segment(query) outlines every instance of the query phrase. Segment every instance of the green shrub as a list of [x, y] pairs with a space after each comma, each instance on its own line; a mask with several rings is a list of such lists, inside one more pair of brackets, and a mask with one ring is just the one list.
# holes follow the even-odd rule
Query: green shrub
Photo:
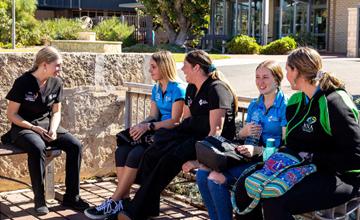
[[260, 47], [257, 43], [255, 39], [255, 38], [244, 35], [237, 35], [239, 36], [235, 36], [226, 46], [228, 51], [228, 53], [237, 54], [255, 54], [259, 52]]
[[145, 44], [137, 44], [129, 47], [123, 48], [123, 52], [146, 53], [152, 53], [163, 50], [167, 50], [174, 53], [184, 53], [185, 51], [185, 49], [179, 46], [170, 44], [163, 44], [156, 46], [152, 46]]
[[51, 40], [76, 40], [78, 37], [78, 33], [84, 30], [81, 27], [81, 22], [77, 19], [73, 19], [61, 18], [59, 19], [46, 20], [42, 22], [40, 30], [41, 30], [41, 35], [42, 43], [45, 43]]
[[133, 26], [129, 26], [125, 23], [121, 23], [119, 19], [115, 17], [112, 17], [114, 18], [104, 20], [98, 24], [93, 28], [93, 31], [96, 32], [96, 37], [98, 40], [111, 41], [123, 41], [129, 37], [131, 36], [134, 31], [134, 27]]
[[294, 35], [288, 35], [291, 37], [295, 40], [298, 46], [306, 46], [315, 47], [317, 44], [317, 39], [312, 32], [301, 32]]
[[158, 51], [159, 50], [155, 47], [145, 44], [135, 44], [135, 45], [128, 47], [123, 48], [122, 51], [125, 52], [144, 53], [153, 53]]
[[292, 50], [294, 50], [295, 49], [297, 45], [295, 40], [291, 37], [288, 36], [274, 41], [261, 48], [260, 53], [263, 54], [270, 54], [275, 55], [286, 54]]

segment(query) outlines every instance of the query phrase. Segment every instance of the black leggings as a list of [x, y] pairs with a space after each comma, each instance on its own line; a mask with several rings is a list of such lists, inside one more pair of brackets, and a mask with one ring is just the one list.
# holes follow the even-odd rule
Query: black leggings
[[78, 139], [77, 139], [69, 133], [62, 134], [58, 133], [57, 139], [49, 143], [45, 143], [38, 133], [28, 133], [20, 136], [16, 139], [14, 144], [28, 153], [28, 167], [30, 175], [32, 187], [34, 194], [34, 199], [36, 204], [41, 204], [45, 202], [44, 193], [45, 162], [46, 155], [45, 150], [46, 146], [49, 145], [56, 147], [62, 150], [66, 153], [66, 178], [65, 180], [66, 190], [64, 198], [73, 199], [79, 194], [79, 182], [80, 178], [79, 174], [82, 156], [82, 146]]
[[[321, 210], [331, 208], [339, 205], [357, 196], [359, 188], [348, 184], [339, 179], [338, 177], [332, 174], [321, 172], [316, 172], [306, 177], [300, 182], [282, 196], [276, 198], [264, 199], [262, 201], [263, 212], [265, 220], [292, 220], [294, 219], [293, 215], [300, 214], [317, 210]], [[262, 211], [259, 209], [252, 210], [256, 212]], [[242, 219], [240, 215], [240, 219]]]
[[116, 150], [115, 153], [115, 159], [116, 167], [122, 167], [126, 166], [132, 168], [138, 168], [139, 166], [140, 161], [144, 153], [145, 149], [145, 147], [141, 145], [132, 146], [128, 145], [119, 145]]

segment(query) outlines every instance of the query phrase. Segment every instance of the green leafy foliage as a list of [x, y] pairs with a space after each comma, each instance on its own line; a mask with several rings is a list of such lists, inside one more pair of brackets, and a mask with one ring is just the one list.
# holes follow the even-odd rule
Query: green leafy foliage
[[129, 47], [123, 48], [123, 52], [145, 53], [152, 53], [163, 50], [167, 50], [174, 53], [184, 53], [185, 51], [185, 49], [177, 45], [169, 44], [164, 44], [156, 46], [152, 46], [145, 44], [137, 44]]
[[168, 36], [169, 42], [171, 44], [183, 45], [188, 38], [188, 44], [196, 44], [199, 40], [204, 34], [204, 30], [207, 30], [210, 21], [210, 17], [209, 15], [210, 11], [209, 2], [208, 0], [177, 0], [170, 1], [162, 0], [141, 0], [145, 7], [145, 12], [153, 16], [154, 24], [157, 24], [161, 26], [165, 29]]
[[260, 53], [263, 54], [270, 54], [275, 55], [286, 54], [292, 50], [293, 50], [296, 48], [297, 44], [295, 40], [291, 37], [288, 36], [274, 41], [261, 48]]
[[134, 31], [134, 27], [121, 22], [118, 18], [114, 17], [110, 18], [112, 19], [108, 19], [104, 20], [97, 25], [93, 28], [93, 31], [96, 32], [96, 36], [97, 40], [112, 41], [123, 41], [127, 39], [130, 41], [129, 37], [131, 37], [131, 36]]
[[81, 23], [78, 19], [74, 19], [60, 18], [61, 19], [56, 19], [46, 20], [42, 22], [40, 30], [42, 43], [45, 43], [50, 41], [51, 40], [74, 40], [78, 38], [78, 33], [82, 31], [81, 24]]
[[[37, 0], [16, 0], [16, 6], [15, 11], [16, 17], [16, 42], [20, 45], [25, 45], [23, 46], [31, 45], [35, 45], [40, 43], [40, 34], [39, 27], [40, 23], [34, 17], [36, 9]], [[8, 43], [11, 43], [12, 11], [12, 0], [0, 0], [0, 41], [4, 45], [8, 45]]]
[[317, 44], [317, 39], [313, 34], [312, 32], [302, 32], [294, 35], [288, 35], [291, 37], [296, 41], [298, 46], [306, 46], [315, 47]]
[[247, 36], [248, 35], [237, 35], [239, 36], [235, 36], [229, 43], [228, 42], [226, 48], [227, 46], [228, 53], [235, 54], [255, 54], [259, 52], [260, 47], [257, 43], [255, 39], [255, 38]]

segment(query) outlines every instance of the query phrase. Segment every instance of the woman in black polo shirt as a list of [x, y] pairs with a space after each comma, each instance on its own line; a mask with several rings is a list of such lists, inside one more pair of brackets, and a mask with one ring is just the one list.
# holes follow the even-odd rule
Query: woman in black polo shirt
[[48, 213], [49, 211], [46, 205], [44, 193], [45, 159], [45, 148], [50, 145], [58, 148], [66, 152], [66, 190], [63, 201], [63, 205], [79, 210], [87, 208], [88, 204], [79, 197], [79, 176], [82, 154], [82, 145], [77, 139], [60, 126], [61, 116], [61, 103], [63, 94], [63, 85], [61, 80], [58, 76], [61, 69], [61, 65], [62, 61], [61, 56], [55, 48], [49, 46], [41, 49], [37, 54], [35, 59], [33, 68], [16, 79], [11, 89], [6, 97], [9, 101], [7, 112], [8, 119], [12, 122], [11, 132], [11, 137], [12, 143], [21, 148], [28, 153], [28, 164], [34, 196], [35, 208], [36, 213], [40, 215]]

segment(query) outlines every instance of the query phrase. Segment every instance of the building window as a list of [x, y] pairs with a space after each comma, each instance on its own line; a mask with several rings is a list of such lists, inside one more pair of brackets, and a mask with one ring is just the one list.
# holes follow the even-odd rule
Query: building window
[[225, 34], [224, 31], [224, 23], [225, 5], [225, 1], [216, 1], [215, 8], [215, 33], [216, 35], [220, 35]]

